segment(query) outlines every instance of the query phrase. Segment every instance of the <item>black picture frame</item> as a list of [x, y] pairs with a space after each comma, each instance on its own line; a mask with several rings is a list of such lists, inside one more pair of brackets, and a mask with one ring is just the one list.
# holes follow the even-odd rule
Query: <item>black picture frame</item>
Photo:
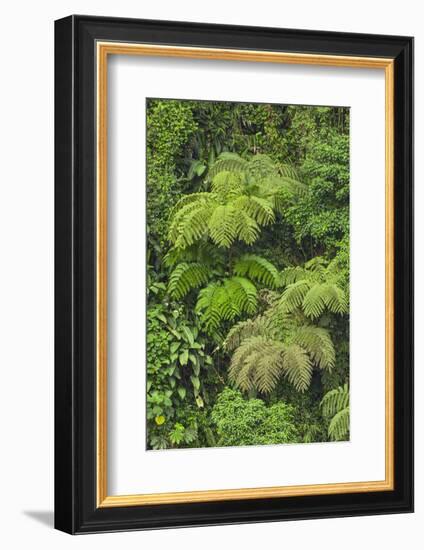
[[[413, 512], [413, 39], [409, 37], [234, 26], [82, 16], [75, 15], [55, 21], [55, 519], [55, 528], [72, 534], [141, 529], [257, 522], [408, 512]], [[236, 49], [247, 49], [347, 56], [392, 58], [395, 64], [394, 135], [395, 150], [394, 177], [395, 292], [394, 375], [394, 490], [388, 491], [225, 501], [98, 508], [96, 502], [96, 175], [95, 43], [99, 40]]]

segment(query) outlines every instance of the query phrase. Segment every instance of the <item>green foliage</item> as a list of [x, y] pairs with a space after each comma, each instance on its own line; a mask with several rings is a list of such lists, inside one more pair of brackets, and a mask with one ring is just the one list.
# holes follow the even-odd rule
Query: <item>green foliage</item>
[[182, 166], [179, 166], [177, 160], [185, 148], [187, 141], [197, 128], [191, 109], [186, 103], [178, 101], [164, 101], [149, 99], [147, 103], [147, 125], [148, 129], [147, 152], [147, 191], [148, 195], [147, 208], [147, 222], [149, 227], [151, 243], [155, 241], [162, 247], [165, 243], [168, 226], [168, 218], [172, 208], [182, 191], [182, 187], [179, 182]]
[[347, 384], [327, 392], [321, 402], [322, 412], [324, 416], [330, 420], [328, 428], [328, 434], [330, 438], [337, 441], [346, 440], [349, 438], [350, 415], [349, 400], [349, 388]]
[[184, 262], [179, 264], [178, 264], [169, 277], [169, 281], [168, 290], [172, 297], [176, 299], [182, 298], [191, 290], [207, 283], [210, 275], [210, 271], [206, 265], [199, 263], [188, 263]]
[[280, 402], [270, 406], [266, 406], [265, 402], [259, 399], [244, 399], [240, 392], [227, 387], [218, 397], [212, 411], [211, 417], [216, 426], [218, 437], [217, 446], [261, 445], [299, 442], [299, 436], [294, 421], [294, 408], [284, 402]]
[[279, 288], [280, 282], [280, 276], [278, 271], [272, 263], [266, 259], [257, 255], [245, 254], [238, 259], [234, 266], [234, 273], [239, 276], [247, 276], [252, 280], [256, 281], [271, 289]]
[[211, 239], [217, 246], [228, 248], [237, 240], [249, 245], [256, 241], [260, 232], [260, 227], [274, 222], [276, 212], [282, 213], [285, 205], [294, 201], [304, 187], [300, 182], [279, 175], [279, 171], [270, 158], [264, 155], [258, 155], [248, 161], [234, 154], [224, 153], [216, 161], [209, 172], [211, 178], [211, 191], [195, 193], [182, 197], [174, 209], [169, 232], [169, 240], [176, 248], [183, 249], [202, 239]]
[[255, 313], [257, 306], [257, 292], [256, 288], [252, 282], [245, 278], [236, 276], [230, 278], [224, 279], [223, 283], [215, 282], [210, 284], [205, 288], [200, 291], [196, 307], [196, 312], [200, 314], [206, 331], [212, 333], [218, 330], [222, 321], [231, 321], [240, 316], [244, 313], [251, 314]]
[[318, 257], [311, 260], [302, 268], [298, 266], [284, 270], [281, 277], [282, 283], [286, 288], [281, 297], [279, 304], [283, 311], [288, 312], [293, 312], [298, 309], [302, 310], [305, 316], [313, 320], [319, 317], [327, 310], [333, 313], [339, 314], [348, 313], [348, 300], [345, 292], [339, 284], [340, 274], [334, 261], [327, 264], [323, 259]]
[[[184, 317], [181, 308], [172, 309], [172, 303], [167, 307], [162, 303], [148, 307], [147, 317], [147, 412], [149, 443], [153, 448], [165, 448], [178, 443], [171, 440], [171, 432], [175, 427], [175, 420], [178, 416], [178, 411], [188, 401], [200, 408], [204, 407], [204, 389], [202, 381], [203, 375], [213, 363], [212, 358], [206, 352], [204, 339], [199, 335], [199, 329]], [[185, 436], [184, 443], [188, 442]]]
[[154, 449], [344, 440], [349, 434], [349, 188], [349, 109], [342, 108], [149, 99], [147, 103], [147, 216], [148, 226], [147, 271], [147, 445]]
[[[229, 378], [238, 387], [247, 393], [256, 390], [264, 394], [270, 394], [284, 376], [300, 393], [306, 391], [311, 383], [314, 365], [318, 369], [330, 371], [334, 368], [336, 361], [335, 350], [329, 331], [322, 327], [311, 324], [310, 319], [315, 321], [324, 311], [324, 307], [315, 307], [311, 314], [311, 300], [307, 301], [312, 290], [325, 288], [330, 285], [326, 277], [333, 276], [334, 266], [325, 267], [321, 259], [317, 258], [307, 263], [305, 267], [299, 267], [283, 271], [283, 283], [290, 282], [281, 297], [274, 299], [263, 315], [237, 324], [230, 330], [225, 341], [227, 351], [234, 351], [229, 370]], [[339, 313], [339, 307], [321, 298], [322, 302], [330, 311]], [[339, 293], [344, 292], [337, 287]]]

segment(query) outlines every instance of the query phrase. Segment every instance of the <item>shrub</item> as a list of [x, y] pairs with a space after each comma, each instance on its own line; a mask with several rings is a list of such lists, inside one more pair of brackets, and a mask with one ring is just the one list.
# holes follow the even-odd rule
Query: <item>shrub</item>
[[299, 442], [299, 435], [294, 422], [294, 408], [282, 401], [268, 407], [261, 399], [252, 399], [246, 400], [239, 391], [226, 387], [218, 397], [212, 411], [212, 419], [216, 426], [218, 437], [218, 446], [260, 445], [290, 443]]

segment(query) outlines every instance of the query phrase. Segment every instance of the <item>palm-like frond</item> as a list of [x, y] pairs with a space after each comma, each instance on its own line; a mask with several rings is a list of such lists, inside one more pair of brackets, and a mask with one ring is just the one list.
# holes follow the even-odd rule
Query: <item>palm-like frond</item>
[[209, 269], [205, 264], [197, 263], [188, 263], [184, 262], [177, 265], [177, 266], [172, 272], [169, 279], [168, 291], [171, 296], [177, 299], [183, 298], [186, 295], [192, 290], [200, 287], [207, 283], [211, 274]]
[[221, 172], [244, 173], [249, 162], [242, 158], [238, 154], [227, 152], [223, 152], [225, 153], [221, 153], [212, 166], [209, 171], [209, 178], [213, 179], [215, 176]]
[[335, 365], [335, 351], [334, 346], [328, 331], [322, 328], [311, 325], [304, 325], [306, 326], [299, 327], [294, 334], [292, 341], [298, 344], [309, 353], [311, 358], [320, 369], [332, 369]]
[[310, 281], [303, 279], [301, 279], [289, 285], [284, 291], [279, 301], [279, 303], [283, 311], [292, 312], [299, 308], [302, 308], [305, 297], [310, 289]]
[[339, 441], [344, 440], [349, 432], [350, 422], [350, 411], [348, 406], [346, 408], [338, 412], [332, 419], [329, 425], [328, 432], [329, 436], [333, 439]]
[[269, 336], [269, 328], [267, 322], [262, 316], [259, 316], [254, 319], [248, 319], [244, 321], [240, 321], [231, 328], [226, 337], [224, 343], [224, 348], [228, 351], [232, 351], [239, 347], [243, 341], [254, 336]]
[[233, 354], [229, 370], [229, 377], [232, 382], [243, 391], [249, 391], [254, 388], [264, 393], [272, 392], [283, 372], [283, 365], [282, 354], [284, 350], [284, 345], [279, 342], [270, 340], [262, 336], [253, 336], [244, 340]]
[[235, 264], [233, 270], [236, 275], [249, 277], [252, 280], [256, 281], [265, 285], [272, 289], [278, 288], [280, 281], [279, 273], [273, 264], [266, 259], [260, 256], [251, 254], [244, 254]]
[[332, 262], [328, 265], [324, 259], [317, 257], [306, 263], [304, 267], [296, 267], [286, 268], [280, 276], [282, 285], [286, 287], [280, 299], [280, 306], [284, 311], [292, 312], [299, 308], [309, 319], [316, 319], [322, 315], [325, 310], [338, 314], [343, 314], [349, 311], [347, 295], [338, 283], [338, 272], [332, 266]]
[[175, 215], [172, 220], [169, 231], [169, 238], [176, 248], [184, 249], [201, 239], [207, 234], [208, 228], [208, 221], [214, 209], [217, 204], [214, 196], [210, 193], [208, 197], [201, 196], [196, 200], [184, 203], [180, 209], [176, 211]]
[[282, 177], [286, 177], [297, 181], [299, 180], [299, 177], [297, 171], [294, 166], [284, 163], [286, 164], [280, 164], [278, 168], [279, 168], [279, 172]]
[[212, 192], [217, 194], [221, 199], [222, 201], [226, 201], [243, 193], [244, 187], [242, 176], [240, 173], [234, 173], [227, 171], [220, 171], [213, 177], [211, 186], [212, 188]]
[[171, 248], [165, 256], [164, 261], [164, 266], [171, 268], [175, 267], [178, 263], [185, 262], [195, 262], [203, 264], [212, 269], [220, 268], [224, 262], [224, 258], [221, 250], [212, 243], [206, 240], [202, 240], [184, 249]]
[[325, 417], [329, 417], [333, 416], [338, 412], [344, 409], [349, 406], [349, 388], [347, 384], [344, 385], [332, 390], [328, 391], [323, 398], [321, 402], [322, 411]]
[[254, 284], [246, 278], [235, 276], [224, 281], [224, 286], [227, 290], [230, 299], [236, 306], [240, 312], [244, 312], [248, 314], [254, 314], [257, 309], [257, 290]]
[[237, 237], [237, 227], [235, 221], [237, 214], [236, 210], [232, 204], [225, 205], [218, 205], [214, 210], [208, 222], [209, 235], [214, 243], [225, 248], [229, 248]]
[[260, 228], [274, 222], [276, 213], [282, 214], [286, 206], [295, 200], [307, 188], [291, 176], [281, 174], [282, 170], [267, 155], [256, 155], [248, 161], [233, 153], [222, 153], [210, 169], [208, 176], [211, 186], [211, 192], [194, 193], [181, 198], [171, 212], [171, 220], [168, 238], [174, 247], [182, 250], [205, 238], [209, 238], [220, 247], [229, 248], [237, 239], [251, 245], [259, 236]]
[[321, 402], [322, 411], [324, 416], [331, 419], [328, 429], [328, 434], [331, 439], [338, 441], [345, 440], [349, 432], [350, 422], [349, 388], [346, 383], [345, 385], [327, 392]]
[[284, 369], [286, 376], [289, 381], [298, 391], [303, 392], [308, 389], [312, 378], [313, 364], [306, 350], [298, 344], [293, 343], [284, 350]]
[[313, 361], [307, 350], [299, 344], [293, 342], [289, 344], [269, 337], [266, 333], [265, 326], [249, 322], [239, 323], [235, 329], [228, 334], [225, 342], [227, 349], [237, 346], [232, 356], [229, 372], [230, 380], [243, 391], [248, 391], [255, 389], [262, 393], [269, 393], [274, 390], [281, 378], [285, 376], [288, 380], [298, 391], [303, 392], [309, 387], [311, 381], [313, 369]]
[[283, 286], [287, 286], [299, 281], [308, 277], [308, 273], [303, 266], [295, 266], [293, 267], [288, 267], [283, 270], [280, 275], [281, 285]]
[[223, 284], [219, 283], [211, 283], [199, 292], [196, 308], [207, 331], [212, 332], [217, 329], [222, 321], [233, 320], [244, 313], [251, 314], [255, 314], [257, 307], [257, 290], [253, 283], [247, 279], [242, 277], [232, 277], [224, 280]]
[[237, 211], [237, 215], [235, 219], [235, 228], [238, 239], [244, 242], [249, 245], [253, 244], [257, 239], [260, 232], [260, 228], [258, 224], [255, 219], [250, 216], [246, 211], [241, 209]]
[[305, 315], [312, 319], [316, 319], [323, 313], [326, 308], [333, 313], [343, 314], [348, 312], [348, 306], [344, 291], [335, 284], [328, 283], [326, 284], [314, 284], [305, 295], [302, 306]]
[[[230, 329], [224, 342], [224, 348], [229, 352], [233, 351], [230, 370], [230, 377], [239, 388], [245, 391], [255, 388], [261, 392], [268, 393], [274, 389], [283, 375], [299, 392], [304, 392], [310, 385], [314, 366], [322, 370], [331, 370], [335, 364], [335, 350], [329, 332], [323, 328], [310, 325], [299, 324], [299, 319], [273, 305], [267, 311], [253, 319], [239, 322]], [[268, 364], [271, 372], [266, 374]], [[277, 347], [279, 355], [274, 354]]]

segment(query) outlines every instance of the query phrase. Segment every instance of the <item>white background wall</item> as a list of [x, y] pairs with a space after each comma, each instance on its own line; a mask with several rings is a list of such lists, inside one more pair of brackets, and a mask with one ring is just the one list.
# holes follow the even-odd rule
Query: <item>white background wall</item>
[[189, 549], [274, 546], [333, 550], [340, 547], [344, 550], [371, 547], [420, 549], [423, 545], [424, 499], [424, 445], [423, 354], [424, 306], [422, 284], [416, 287], [417, 318], [416, 389], [416, 514], [404, 515], [204, 528], [73, 537], [52, 530], [53, 482], [53, 62], [53, 20], [72, 13], [271, 26], [342, 31], [414, 35], [416, 39], [416, 198], [417, 211], [416, 234], [416, 281], [422, 281], [424, 273], [424, 218], [420, 210], [424, 197], [422, 188], [424, 135], [423, 101], [424, 93], [424, 30], [420, 2], [411, 0], [382, 1], [358, 0], [346, 2], [330, 0], [262, 1], [195, 0], [136, 2], [128, 0], [43, 1], [33, 2], [16, 1], [3, 5], [1, 23], [0, 106], [0, 365], [2, 378], [0, 384], [0, 544], [7, 549], [31, 547], [38, 548], [137, 548], [142, 547]]

